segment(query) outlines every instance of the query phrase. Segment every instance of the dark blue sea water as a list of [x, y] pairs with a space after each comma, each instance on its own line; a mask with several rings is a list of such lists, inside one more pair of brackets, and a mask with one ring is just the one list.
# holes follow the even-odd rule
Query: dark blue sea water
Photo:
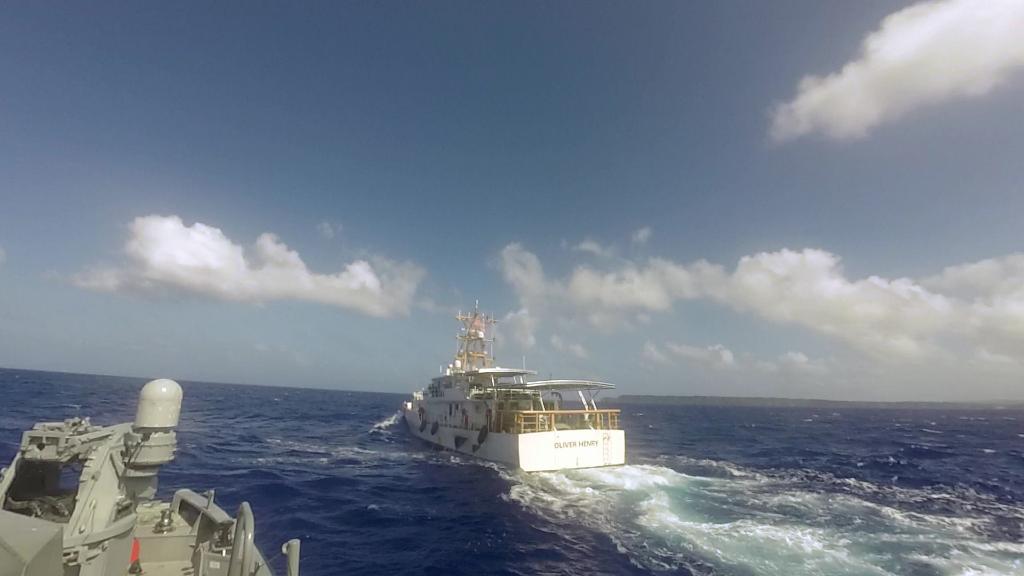
[[[1024, 574], [1024, 412], [1003, 410], [832, 410], [706, 407], [624, 406], [622, 421], [627, 433], [627, 467], [557, 473], [525, 474], [431, 449], [406, 434], [395, 413], [402, 395], [182, 382], [185, 392], [177, 459], [160, 474], [164, 496], [181, 487], [217, 490], [217, 498], [231, 513], [244, 498], [252, 503], [256, 516], [256, 541], [271, 558], [289, 537], [302, 538], [302, 573], [308, 576], [354, 574], [581, 574], [881, 575]], [[0, 369], [0, 460], [10, 461], [23, 430], [36, 421], [90, 415], [97, 424], [131, 420], [142, 380]]]

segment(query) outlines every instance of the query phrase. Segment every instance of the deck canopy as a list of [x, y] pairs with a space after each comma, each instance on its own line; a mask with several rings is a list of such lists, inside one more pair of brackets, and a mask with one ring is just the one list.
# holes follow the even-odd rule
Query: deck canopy
[[535, 371], [523, 369], [519, 369], [496, 367], [489, 368], [482, 368], [466, 372], [469, 374], [473, 374], [486, 375], [498, 377], [507, 376], [507, 377], [529, 375], [536, 375]]
[[545, 380], [526, 383], [523, 388], [530, 390], [549, 391], [605, 390], [616, 388], [613, 384], [601, 382], [585, 380]]

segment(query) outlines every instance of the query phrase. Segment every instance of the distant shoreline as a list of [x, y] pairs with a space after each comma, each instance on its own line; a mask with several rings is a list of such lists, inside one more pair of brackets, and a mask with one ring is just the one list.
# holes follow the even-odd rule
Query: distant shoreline
[[[400, 396], [408, 396], [408, 393], [383, 391], [372, 389], [348, 388], [341, 388], [307, 385], [291, 385], [256, 383], [236, 382], [217, 380], [194, 379], [184, 377], [174, 376], [171, 378], [182, 384], [228, 386], [270, 388], [286, 390], [311, 390], [331, 392], [347, 392], [385, 394]], [[153, 379], [169, 376], [140, 376], [78, 372], [65, 370], [45, 370], [33, 368], [17, 368], [6, 366], [0, 366], [0, 372], [15, 372], [49, 374], [57, 374], [66, 376], [113, 379], [133, 382], [140, 384]]]
[[841, 408], [906, 409], [1024, 409], [1024, 401], [1003, 400], [966, 402], [958, 401], [862, 401], [757, 397], [639, 395], [622, 395], [615, 398], [605, 399], [618, 404], [643, 405], [656, 404], [678, 406], [718, 406], [751, 407], [804, 408], [820, 408], [824, 409]]
[[[774, 397], [755, 397], [652, 395], [624, 394], [617, 397], [606, 396], [603, 401], [626, 405], [649, 405], [654, 404], [680, 406], [758, 407], [835, 409], [842, 408], [908, 409], [997, 409], [1024, 410], [1024, 400], [985, 400], [969, 402], [959, 401], [868, 401], [782, 398]], [[399, 395], [408, 395], [404, 392], [394, 392], [371, 389], [321, 387], [317, 386], [246, 383], [178, 378], [179, 382], [190, 384], [207, 384], [231, 386], [252, 386], [267, 388], [318, 390], [332, 392], [358, 392]], [[0, 365], [0, 372], [20, 372], [114, 379], [143, 382], [156, 377], [88, 373], [63, 370], [44, 370], [33, 368], [18, 368]]]

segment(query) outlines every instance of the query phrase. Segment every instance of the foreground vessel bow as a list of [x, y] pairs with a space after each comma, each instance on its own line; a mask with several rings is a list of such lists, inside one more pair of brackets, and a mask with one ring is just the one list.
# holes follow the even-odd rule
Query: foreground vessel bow
[[[412, 400], [403, 403], [403, 416], [412, 434], [437, 446], [489, 460], [505, 463], [527, 471], [540, 471], [622, 465], [625, 458], [624, 432], [619, 428], [619, 410], [597, 408], [595, 398], [600, 391], [615, 388], [611, 384], [582, 380], [527, 381], [534, 371], [496, 367], [486, 330], [496, 322], [490, 317], [475, 310], [470, 314], [456, 316], [463, 324], [455, 360], [424, 389], [414, 394]], [[565, 394], [578, 396], [579, 408], [567, 408], [563, 399]]]
[[[141, 390], [135, 421], [106, 427], [92, 425], [87, 417], [38, 424], [24, 433], [21, 445], [11, 465], [0, 472], [0, 573], [39, 576], [119, 576], [124, 574], [218, 576], [271, 576], [266, 560], [254, 544], [254, 519], [248, 502], [241, 503], [235, 520], [215, 503], [213, 491], [201, 495], [187, 489], [178, 490], [170, 503], [154, 500], [159, 467], [173, 461], [182, 393], [180, 386], [170, 379], [149, 381]], [[288, 576], [298, 575], [299, 540], [291, 540], [281, 549], [288, 556]]]

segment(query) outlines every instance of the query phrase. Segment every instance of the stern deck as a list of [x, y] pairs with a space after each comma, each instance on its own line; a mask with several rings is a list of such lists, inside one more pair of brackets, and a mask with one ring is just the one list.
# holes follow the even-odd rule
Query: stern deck
[[620, 409], [590, 409], [588, 410], [510, 410], [498, 411], [495, 415], [496, 431], [518, 434], [540, 432], [578, 430], [619, 430]]

